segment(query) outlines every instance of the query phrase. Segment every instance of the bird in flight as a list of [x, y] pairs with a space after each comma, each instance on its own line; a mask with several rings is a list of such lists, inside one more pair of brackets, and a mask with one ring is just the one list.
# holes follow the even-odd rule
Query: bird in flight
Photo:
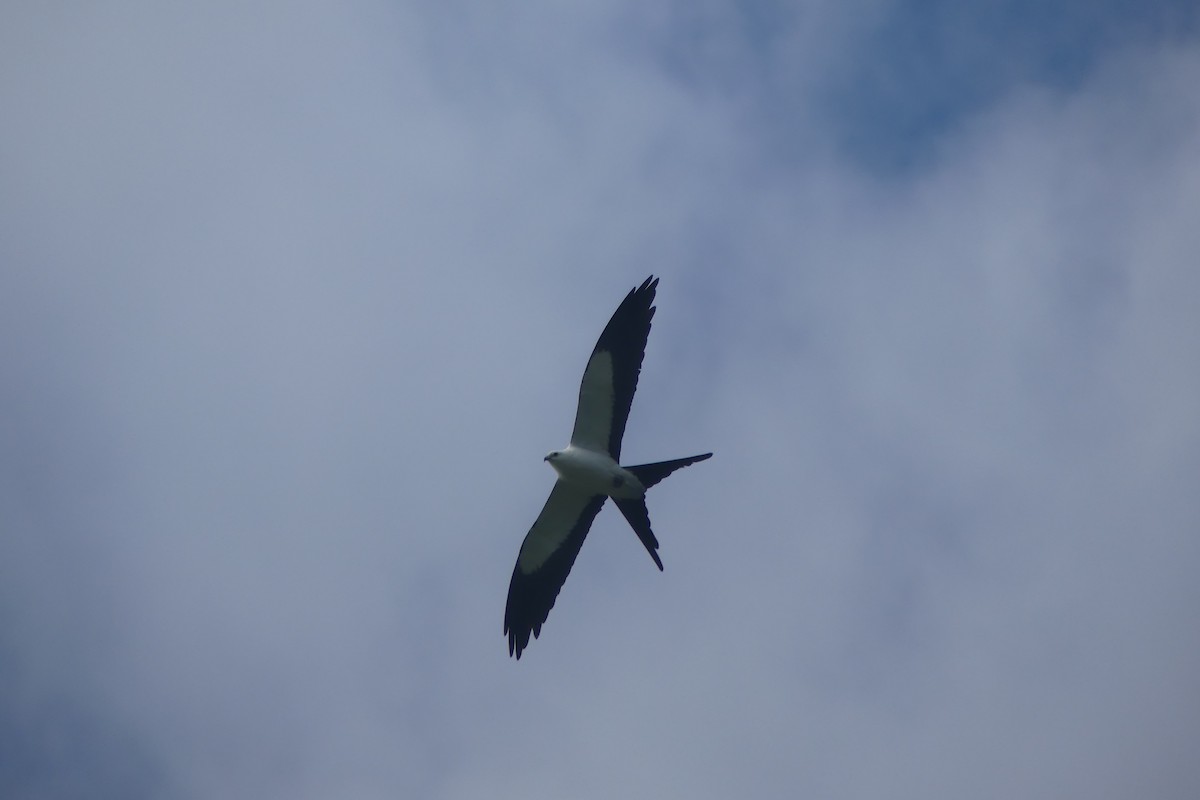
[[659, 544], [651, 528], [645, 497], [647, 490], [678, 469], [712, 457], [711, 453], [655, 463], [622, 467], [619, 462], [622, 440], [636, 387], [653, 316], [658, 279], [651, 276], [626, 295], [601, 334], [588, 361], [581, 382], [576, 417], [569, 445], [545, 456], [558, 478], [543, 508], [521, 545], [509, 588], [504, 623], [510, 655], [519, 659], [532, 637], [537, 638], [574, 563], [592, 523], [607, 498], [611, 497], [660, 570], [664, 568], [657, 552]]

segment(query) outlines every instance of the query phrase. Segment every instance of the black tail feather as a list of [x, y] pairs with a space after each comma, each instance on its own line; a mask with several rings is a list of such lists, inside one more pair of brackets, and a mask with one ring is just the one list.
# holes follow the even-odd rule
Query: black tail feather
[[[659, 543], [652, 530], [644, 495], [633, 498], [612, 498], [654, 561], [659, 570], [663, 571], [663, 564], [657, 552]], [[713, 453], [706, 453], [700, 455], [656, 463], [624, 467], [628, 471], [634, 474], [646, 489], [655, 485], [676, 470], [711, 457]]]
[[644, 496], [635, 498], [614, 498], [614, 502], [625, 517], [638, 537], [645, 547], [660, 571], [663, 571], [663, 564], [657, 553], [659, 543], [652, 531]]
[[646, 489], [655, 485], [676, 470], [709, 458], [713, 455], [712, 452], [690, 457], [648, 464], [623, 467], [635, 475]]

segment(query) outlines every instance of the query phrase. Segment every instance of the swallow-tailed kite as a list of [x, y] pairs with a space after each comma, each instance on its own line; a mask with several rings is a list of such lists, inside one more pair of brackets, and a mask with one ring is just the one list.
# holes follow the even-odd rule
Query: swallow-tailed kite
[[657, 553], [659, 544], [651, 528], [645, 500], [646, 491], [676, 470], [711, 457], [712, 453], [650, 464], [623, 467], [618, 464], [624, 431], [632, 402], [655, 309], [653, 304], [658, 280], [652, 276], [626, 296], [602, 332], [589, 359], [582, 378], [575, 422], [569, 445], [544, 456], [559, 476], [548, 499], [521, 546], [508, 593], [504, 623], [510, 654], [519, 658], [531, 639], [538, 636], [578, 554], [591, 525], [607, 497], [612, 497], [661, 572], [663, 565]]

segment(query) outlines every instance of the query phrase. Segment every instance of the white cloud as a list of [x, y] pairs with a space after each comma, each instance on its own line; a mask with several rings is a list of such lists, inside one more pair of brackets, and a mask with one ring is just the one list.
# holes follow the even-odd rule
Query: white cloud
[[[1197, 736], [1196, 464], [1200, 461], [1196, 230], [1189, 217], [1200, 199], [1200, 52], [1193, 45], [1117, 50], [1074, 92], [1022, 87], [945, 132], [925, 173], [883, 179], [835, 157], [829, 121], [800, 109], [785, 124], [730, 88], [749, 84], [752, 33], [720, 35], [721, 5], [692, 20], [704, 47], [668, 39], [679, 18], [606, 6], [514, 16], [462, 6], [443, 12], [365, 5], [330, 10], [90, 11], [65, 20], [8, 11], [1, 74], [4, 239], [0, 240], [1, 442], [0, 647], [12, 737], [31, 743], [0, 779], [15, 795], [72, 791], [50, 777], [70, 764], [102, 793], [198, 796], [730, 796], [1192, 796], [1200, 779], [1184, 744]], [[665, 276], [626, 453], [640, 460], [714, 449], [718, 456], [658, 488], [650, 501], [667, 571], [658, 575], [616, 514], [604, 512], [544, 632], [519, 665], [508, 660], [499, 624], [510, 563], [551, 479], [539, 456], [567, 434], [581, 361], [621, 294], [652, 270]], [[823, 43], [818, 53], [772, 45], [764, 62], [798, 105], [823, 81], [806, 75], [861, 58], [855, 24], [827, 11], [794, 20], [796, 37]], [[49, 744], [72, 716], [95, 721], [67, 754]], [[782, 161], [772, 138], [793, 128], [812, 150]], [[656, 52], [696, 57], [690, 72]]]

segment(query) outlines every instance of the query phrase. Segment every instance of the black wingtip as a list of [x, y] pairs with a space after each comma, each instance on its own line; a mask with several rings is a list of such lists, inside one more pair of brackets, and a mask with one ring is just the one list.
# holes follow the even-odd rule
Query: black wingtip
[[652, 317], [657, 308], [653, 306], [656, 297], [656, 293], [659, 280], [656, 276], [650, 275], [638, 286], [628, 292], [624, 302], [628, 303], [637, 300], [639, 305], [645, 308], [645, 313]]
[[505, 633], [508, 635], [509, 655], [519, 661], [524, 650], [529, 646], [531, 639], [536, 639], [540, 630], [540, 625], [539, 630], [532, 632], [532, 638], [528, 632], [520, 633], [511, 629], [506, 629]]

